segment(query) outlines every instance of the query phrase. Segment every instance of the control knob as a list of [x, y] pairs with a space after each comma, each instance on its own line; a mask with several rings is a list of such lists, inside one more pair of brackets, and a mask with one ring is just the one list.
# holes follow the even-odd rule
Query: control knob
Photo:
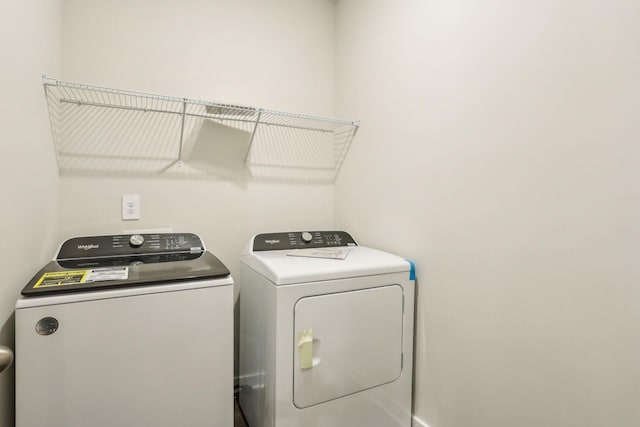
[[138, 234], [135, 234], [130, 237], [129, 242], [132, 247], [140, 247], [144, 242], [144, 238], [142, 235]]
[[313, 237], [311, 233], [309, 232], [303, 232], [301, 235], [303, 242], [308, 243], [312, 241]]

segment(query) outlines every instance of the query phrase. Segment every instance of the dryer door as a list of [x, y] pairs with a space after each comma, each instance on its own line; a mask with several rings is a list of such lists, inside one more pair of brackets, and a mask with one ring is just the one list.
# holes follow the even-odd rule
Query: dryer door
[[293, 399], [296, 407], [304, 408], [394, 381], [399, 377], [402, 367], [402, 340], [403, 294], [402, 289], [398, 284], [374, 288], [302, 298], [296, 304], [294, 310], [294, 390]]

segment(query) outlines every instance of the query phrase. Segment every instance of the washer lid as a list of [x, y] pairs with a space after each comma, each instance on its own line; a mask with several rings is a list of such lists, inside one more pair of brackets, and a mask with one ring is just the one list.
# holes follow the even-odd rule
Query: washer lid
[[56, 260], [50, 262], [36, 274], [22, 291], [22, 295], [31, 296], [65, 292], [75, 292], [128, 287], [145, 285], [169, 283], [180, 281], [209, 279], [229, 276], [230, 272], [219, 259], [209, 252], [205, 251], [201, 253], [187, 254], [183, 253], [122, 257], [98, 258], [89, 258], [73, 260]]
[[315, 255], [311, 252], [306, 256], [301, 256], [293, 250], [286, 251], [282, 250], [272, 251], [253, 252], [241, 258], [241, 263], [251, 268], [268, 279], [276, 285], [283, 285], [355, 277], [401, 272], [410, 272], [410, 262], [400, 257], [378, 250], [360, 246], [353, 247], [340, 247], [339, 251], [346, 251], [345, 259], [335, 258], [323, 258], [321, 253]]
[[194, 233], [151, 233], [74, 237], [62, 243], [55, 259], [40, 270], [22, 291], [22, 295], [29, 296], [65, 292], [75, 292], [111, 288], [118, 288], [192, 280], [197, 280], [229, 276], [230, 272], [221, 261], [205, 249], [202, 239]]

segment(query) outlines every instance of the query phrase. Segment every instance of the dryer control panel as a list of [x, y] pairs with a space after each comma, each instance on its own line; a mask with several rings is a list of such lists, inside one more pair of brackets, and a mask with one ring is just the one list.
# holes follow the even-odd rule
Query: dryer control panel
[[256, 235], [253, 241], [253, 251], [287, 250], [307, 248], [318, 248], [348, 246], [357, 246], [357, 244], [351, 235], [343, 231], [305, 231], [301, 232], [288, 232], [266, 233]]

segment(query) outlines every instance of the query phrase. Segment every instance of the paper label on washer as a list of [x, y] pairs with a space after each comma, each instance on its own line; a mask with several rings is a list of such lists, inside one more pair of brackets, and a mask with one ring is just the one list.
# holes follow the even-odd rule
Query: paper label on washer
[[126, 280], [128, 277], [128, 267], [108, 267], [110, 268], [105, 268], [89, 270], [85, 280], [85, 282], [93, 282], [113, 280]]
[[126, 280], [128, 277], [128, 267], [110, 267], [87, 270], [79, 270], [55, 272], [47, 272], [43, 274], [33, 287], [34, 288], [55, 287], [73, 285], [84, 283], [98, 282], [112, 280]]

